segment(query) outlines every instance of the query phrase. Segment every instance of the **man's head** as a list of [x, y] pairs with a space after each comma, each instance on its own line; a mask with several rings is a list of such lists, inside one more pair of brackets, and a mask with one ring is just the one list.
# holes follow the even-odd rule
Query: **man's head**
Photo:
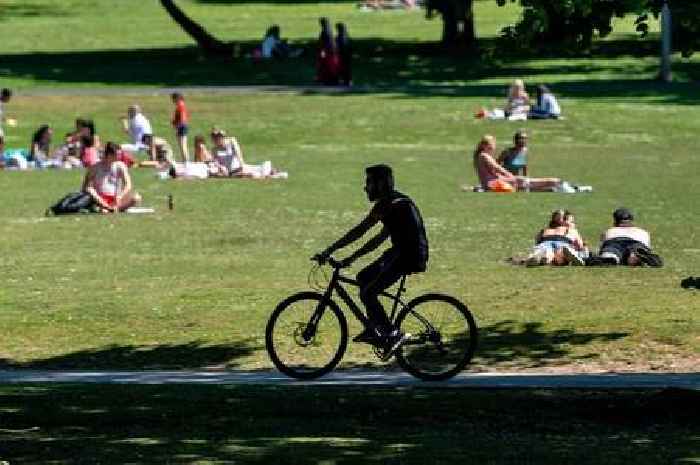
[[173, 103], [176, 103], [181, 100], [184, 100], [183, 94], [175, 92], [171, 94], [171, 99]]
[[394, 181], [392, 169], [388, 165], [382, 164], [366, 167], [366, 180], [365, 191], [369, 201], [375, 201], [389, 194], [394, 188]]
[[622, 207], [617, 209], [613, 213], [614, 226], [628, 226], [632, 225], [632, 221], [635, 219], [631, 211], [626, 208]]
[[12, 92], [11, 90], [7, 88], [3, 88], [0, 92], [0, 101], [4, 102], [8, 102], [10, 100], [12, 96]]
[[104, 149], [104, 160], [111, 163], [117, 159], [117, 155], [119, 147], [116, 143], [110, 142], [106, 142]]
[[217, 127], [213, 127], [210, 134], [212, 141], [215, 145], [222, 148], [225, 144], [226, 133], [224, 130]]
[[130, 105], [128, 108], [127, 114], [130, 119], [133, 119], [137, 114], [141, 113], [141, 108], [137, 105]]
[[527, 144], [528, 139], [528, 135], [526, 131], [524, 129], [520, 129], [515, 133], [513, 138], [514, 144], [517, 148], [521, 149], [525, 147]]

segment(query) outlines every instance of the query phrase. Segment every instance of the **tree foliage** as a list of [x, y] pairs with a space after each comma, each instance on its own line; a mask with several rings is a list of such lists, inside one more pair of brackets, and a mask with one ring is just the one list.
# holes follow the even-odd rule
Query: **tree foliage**
[[[649, 29], [649, 21], [658, 19], [664, 0], [495, 0], [500, 6], [517, 2], [524, 8], [522, 18], [516, 25], [507, 27], [503, 31], [504, 37], [514, 44], [524, 47], [537, 47], [546, 44], [555, 44], [560, 47], [578, 51], [590, 49], [595, 34], [604, 37], [612, 32], [614, 18], [633, 14], [637, 15], [636, 27], [641, 36], [645, 36]], [[673, 16], [673, 31], [675, 47], [687, 56], [700, 47], [700, 2], [681, 0], [668, 0]]]

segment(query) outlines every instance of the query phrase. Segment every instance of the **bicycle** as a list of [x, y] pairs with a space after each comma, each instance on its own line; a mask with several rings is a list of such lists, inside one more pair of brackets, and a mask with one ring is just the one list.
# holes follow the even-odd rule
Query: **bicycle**
[[[274, 365], [283, 373], [291, 377], [304, 380], [317, 378], [331, 372], [342, 359], [348, 344], [348, 325], [344, 313], [333, 298], [335, 292], [364, 327], [369, 327], [368, 319], [345, 289], [342, 284], [359, 286], [357, 281], [341, 274], [342, 264], [331, 257], [327, 262], [333, 269], [333, 273], [324, 292], [306, 291], [294, 294], [281, 301], [273, 311], [266, 326], [266, 349]], [[477, 325], [467, 306], [454, 297], [435, 293], [430, 293], [419, 296], [406, 303], [400, 297], [405, 292], [406, 274], [400, 280], [396, 294], [384, 292], [380, 295], [393, 300], [393, 307], [389, 317], [392, 324], [406, 335], [406, 340], [393, 354], [402, 369], [417, 378], [428, 381], [447, 380], [463, 370], [473, 357], [477, 342]], [[382, 361], [388, 361], [392, 356], [379, 344], [373, 345], [375, 355]], [[309, 274], [309, 285], [314, 288], [312, 281], [323, 264], [317, 262]]]

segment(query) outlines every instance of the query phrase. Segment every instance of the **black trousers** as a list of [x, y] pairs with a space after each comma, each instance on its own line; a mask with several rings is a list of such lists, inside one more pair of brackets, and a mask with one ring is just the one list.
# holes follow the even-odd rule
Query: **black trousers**
[[378, 298], [379, 294], [399, 280], [406, 272], [399, 255], [394, 249], [389, 249], [382, 256], [360, 271], [357, 276], [357, 280], [360, 286], [360, 299], [365, 306], [369, 320], [375, 327], [379, 327], [380, 331], [391, 329], [391, 324], [385, 311]]

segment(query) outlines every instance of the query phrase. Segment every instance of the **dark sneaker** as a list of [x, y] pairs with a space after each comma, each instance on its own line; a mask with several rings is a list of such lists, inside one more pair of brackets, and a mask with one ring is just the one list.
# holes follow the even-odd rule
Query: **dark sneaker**
[[647, 266], [654, 267], [663, 267], [663, 261], [659, 255], [655, 254], [649, 250], [644, 248], [639, 248], [634, 252], [637, 256], [642, 264]]
[[397, 329], [393, 331], [385, 338], [384, 347], [384, 357], [387, 359], [393, 355], [411, 336], [409, 333], [403, 333]]
[[365, 328], [361, 333], [357, 335], [353, 338], [353, 342], [359, 343], [376, 344], [381, 340], [380, 336], [375, 329]]
[[693, 288], [700, 289], [700, 277], [695, 278], [691, 277], [687, 277], [689, 278], [686, 278], [681, 281], [681, 285], [684, 289], [688, 289]]

